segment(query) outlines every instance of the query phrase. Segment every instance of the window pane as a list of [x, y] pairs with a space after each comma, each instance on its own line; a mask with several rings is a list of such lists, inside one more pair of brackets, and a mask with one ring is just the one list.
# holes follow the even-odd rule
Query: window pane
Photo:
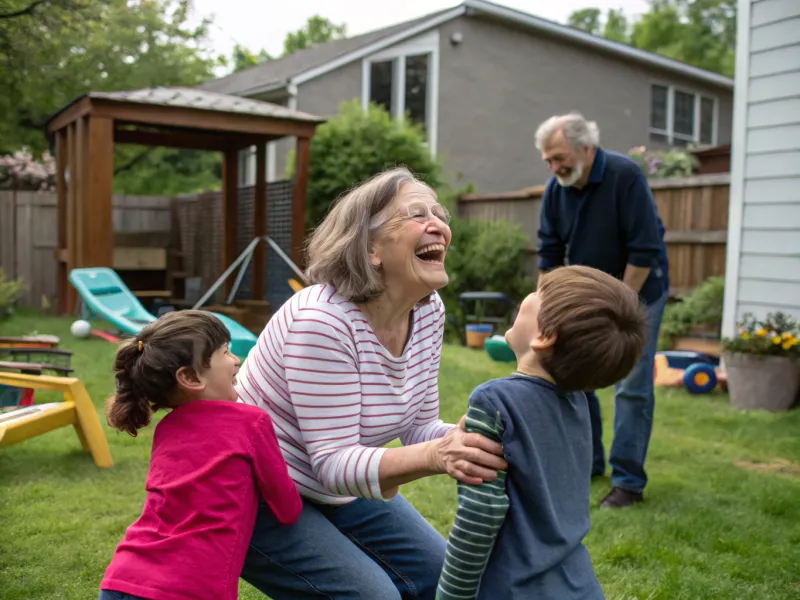
[[651, 86], [651, 128], [662, 130], [667, 130], [667, 120], [668, 88], [664, 86], [656, 85]]
[[425, 130], [426, 126], [427, 107], [428, 65], [429, 54], [407, 56], [405, 62], [405, 110], [408, 114], [411, 121], [421, 125]]
[[651, 141], [664, 144], [668, 144], [669, 142], [668, 136], [666, 134], [651, 132], [649, 136]]
[[694, 123], [695, 117], [694, 113], [695, 99], [695, 95], [677, 91], [676, 90], [674, 102], [674, 120], [673, 129], [675, 134], [681, 134], [685, 136], [694, 136]]
[[712, 99], [703, 97], [701, 100], [700, 128], [700, 144], [709, 144], [713, 143], [714, 115], [714, 102]]
[[387, 60], [389, 61], [374, 62], [370, 64], [370, 101], [384, 107], [391, 114], [393, 114], [393, 72], [394, 60]]

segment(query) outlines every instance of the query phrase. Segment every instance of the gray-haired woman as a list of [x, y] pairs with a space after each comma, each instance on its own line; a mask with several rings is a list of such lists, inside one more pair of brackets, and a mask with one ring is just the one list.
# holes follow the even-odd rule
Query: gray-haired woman
[[[470, 484], [495, 479], [497, 470], [507, 468], [499, 444], [439, 420], [438, 375], [444, 327], [444, 308], [436, 291], [449, 282], [443, 263], [451, 238], [448, 212], [436, 199], [435, 193], [402, 167], [379, 174], [339, 199], [310, 240], [308, 275], [313, 285], [297, 293], [273, 316], [239, 372], [237, 390], [241, 401], [259, 406], [270, 414], [286, 462], [305, 504], [299, 521], [290, 527], [279, 526], [266, 506], [261, 505], [242, 577], [275, 600], [332, 599], [388, 600], [402, 598], [433, 599], [444, 558], [445, 541], [397, 491], [400, 485], [431, 475], [446, 474]], [[387, 443], [398, 438], [403, 446], [386, 448]]]

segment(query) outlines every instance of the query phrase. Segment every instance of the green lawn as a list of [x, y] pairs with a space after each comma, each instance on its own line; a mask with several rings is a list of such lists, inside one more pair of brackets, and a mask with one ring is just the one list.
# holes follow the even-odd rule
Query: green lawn
[[[782, 600], [800, 596], [800, 410], [784, 414], [738, 414], [729, 409], [726, 396], [692, 397], [678, 390], [658, 392], [656, 420], [648, 463], [651, 482], [647, 489], [647, 502], [625, 512], [592, 510], [592, 529], [586, 542], [608, 599], [647, 599]], [[115, 465], [111, 470], [99, 470], [81, 450], [73, 430], [65, 428], [0, 451], [0, 598], [6, 600], [70, 598], [84, 600], [96, 597], [98, 584], [123, 530], [138, 516], [143, 499], [152, 427], [135, 439], [106, 429]], [[109, 370], [114, 346], [98, 339], [78, 341], [69, 336], [69, 320], [25, 315], [0, 323], [2, 334], [52, 333], [61, 336], [63, 346], [74, 351], [73, 366], [100, 410], [113, 385]], [[455, 422], [463, 412], [470, 389], [482, 381], [507, 374], [509, 367], [493, 363], [482, 353], [456, 347], [446, 347], [440, 376], [443, 419]], [[446, 477], [436, 477], [406, 486], [404, 493], [440, 531], [446, 534], [455, 512], [455, 485]], [[608, 442], [613, 411], [610, 394], [601, 394]], [[593, 483], [592, 501], [595, 505], [607, 490], [608, 480]], [[246, 600], [261, 597], [243, 582], [240, 596]]]

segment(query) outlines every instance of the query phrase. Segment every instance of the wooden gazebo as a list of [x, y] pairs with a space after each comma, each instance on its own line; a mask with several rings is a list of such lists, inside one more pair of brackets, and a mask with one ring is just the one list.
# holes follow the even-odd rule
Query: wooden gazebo
[[[223, 269], [235, 261], [237, 246], [238, 154], [241, 149], [256, 145], [256, 170], [253, 219], [255, 236], [266, 235], [266, 142], [288, 136], [297, 137], [292, 207], [291, 258], [297, 265], [302, 262], [309, 145], [316, 128], [324, 119], [284, 107], [260, 101], [195, 89], [158, 87], [132, 91], [87, 93], [61, 109], [48, 120], [47, 131], [54, 143], [57, 169], [58, 225], [58, 295], [60, 313], [72, 314], [76, 308], [76, 291], [68, 284], [67, 275], [72, 268], [111, 266], [114, 248], [112, 211], [113, 145], [119, 143], [215, 151], [223, 153], [222, 187], [223, 209]], [[266, 248], [259, 243], [253, 256], [252, 266], [254, 295], [265, 288]]]

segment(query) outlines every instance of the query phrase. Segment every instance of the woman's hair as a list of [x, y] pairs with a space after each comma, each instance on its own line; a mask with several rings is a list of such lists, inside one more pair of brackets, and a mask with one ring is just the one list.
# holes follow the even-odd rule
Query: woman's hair
[[403, 184], [412, 183], [425, 184], [417, 179], [407, 168], [399, 167], [385, 171], [362, 183], [335, 201], [329, 213], [309, 238], [307, 246], [308, 260], [307, 277], [310, 283], [322, 283], [332, 285], [337, 292], [352, 302], [365, 302], [380, 295], [384, 288], [384, 281], [379, 269], [370, 263], [372, 235], [385, 220], [383, 211], [389, 206]]
[[189, 367], [199, 375], [210, 366], [210, 361], [212, 354], [230, 341], [229, 333], [221, 321], [208, 312], [197, 310], [186, 310], [167, 313], [148, 325], [134, 338], [126, 341], [118, 348], [113, 365], [116, 383], [116, 392], [106, 402], [106, 418], [110, 426], [136, 437], [137, 430], [149, 424], [154, 410], [169, 407], [177, 387], [176, 372], [183, 367]]

